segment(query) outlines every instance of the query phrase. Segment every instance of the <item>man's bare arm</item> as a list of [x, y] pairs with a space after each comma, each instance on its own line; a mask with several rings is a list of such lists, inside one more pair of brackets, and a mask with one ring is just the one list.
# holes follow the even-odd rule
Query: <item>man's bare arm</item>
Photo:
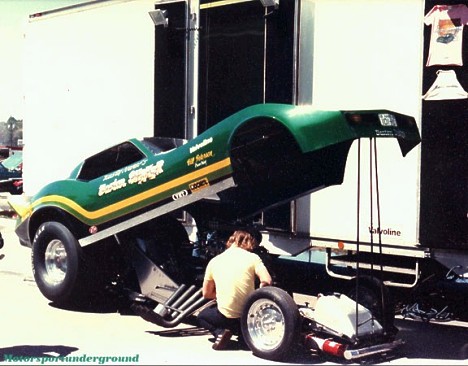
[[261, 265], [256, 267], [255, 272], [258, 277], [260, 281], [260, 287], [270, 286], [272, 283], [272, 279], [267, 269], [264, 265]]
[[202, 290], [203, 297], [207, 299], [215, 299], [216, 297], [216, 289], [215, 282], [212, 280], [204, 280]]

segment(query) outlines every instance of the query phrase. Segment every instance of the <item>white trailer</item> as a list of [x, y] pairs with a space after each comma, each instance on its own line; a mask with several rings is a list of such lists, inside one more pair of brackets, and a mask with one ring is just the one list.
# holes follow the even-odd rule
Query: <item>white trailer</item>
[[[325, 253], [328, 272], [334, 276], [333, 266], [357, 267], [354, 252], [369, 253], [371, 263], [358, 262], [363, 268], [372, 267], [376, 252], [385, 256], [384, 271], [391, 274], [386, 284], [409, 287], [419, 282], [420, 262], [433, 259], [463, 274], [468, 264], [466, 236], [466, 149], [460, 141], [466, 141], [466, 100], [439, 101], [436, 107], [421, 99], [436, 74], [437, 66], [424, 67], [428, 46], [428, 28], [424, 23], [424, 15], [436, 3], [432, 0], [279, 0], [185, 1], [109, 0], [85, 2], [81, 5], [31, 15], [26, 32], [24, 162], [25, 192], [32, 193], [48, 181], [65, 175], [75, 163], [92, 152], [129, 136], [155, 135], [191, 138], [223, 118], [248, 105], [260, 102], [284, 102], [333, 109], [387, 109], [414, 116], [422, 132], [423, 142], [405, 158], [398, 156], [396, 141], [383, 141], [376, 147], [366, 142], [352, 146], [343, 183], [271, 209], [252, 219], [264, 227], [264, 245], [270, 252], [299, 259], [306, 253], [306, 261], [312, 261], [310, 253]], [[461, 83], [467, 85], [465, 65], [457, 68]], [[405, 281], [393, 280], [393, 274], [409, 278]], [[194, 223], [187, 219], [187, 228], [190, 232]]]
[[27, 194], [33, 194], [48, 182], [67, 176], [74, 165], [85, 157], [129, 136], [151, 136], [153, 131], [153, 80], [154, 32], [148, 13], [154, 6], [152, 1], [89, 1], [59, 9], [46, 9], [42, 12], [31, 14], [25, 23], [23, 79], [24, 97], [24, 189]]
[[[395, 158], [396, 145], [383, 141], [375, 148], [367, 144], [355, 145], [350, 153], [343, 184], [323, 190], [297, 202], [297, 233], [307, 233], [312, 248], [326, 248], [327, 256], [325, 262], [329, 275], [341, 277], [334, 269], [343, 266], [367, 268], [383, 265], [383, 270], [391, 274], [385, 284], [410, 288], [420, 281], [421, 264], [431, 258], [461, 276], [468, 272], [467, 231], [467, 200], [466, 147], [463, 142], [466, 138], [467, 102], [465, 98], [433, 101], [423, 100], [422, 97], [432, 84], [440, 70], [455, 69], [461, 84], [467, 86], [467, 66], [440, 65], [426, 66], [431, 30], [424, 18], [437, 3], [433, 1], [382, 2], [378, 1], [313, 1], [310, 6], [313, 17], [307, 17], [314, 34], [313, 40], [301, 41], [298, 51], [313, 49], [310, 59], [299, 57], [299, 70], [312, 69], [310, 77], [299, 77], [300, 86], [298, 103], [311, 102], [319, 107], [351, 108], [384, 106], [416, 116], [422, 132], [422, 144], [406, 158]], [[369, 255], [353, 256], [357, 249]], [[398, 27], [388, 23], [390, 19], [398, 22]]]

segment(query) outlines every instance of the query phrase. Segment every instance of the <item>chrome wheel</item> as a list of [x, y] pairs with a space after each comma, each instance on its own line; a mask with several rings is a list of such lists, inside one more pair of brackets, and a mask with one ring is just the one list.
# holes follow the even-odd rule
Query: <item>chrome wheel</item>
[[35, 234], [32, 246], [32, 254], [31, 258], [33, 275], [37, 285], [42, 294], [48, 299], [54, 302], [64, 304], [82, 298], [88, 285], [90, 286], [93, 273], [86, 271], [81, 248], [78, 241], [69, 229], [63, 224], [58, 222], [50, 221], [40, 225]]
[[45, 253], [45, 266], [46, 274], [45, 278], [48, 283], [52, 285], [56, 285], [61, 283], [64, 281], [67, 271], [68, 260], [67, 259], [67, 253], [65, 247], [61, 241], [57, 239], [53, 239], [47, 246]]
[[268, 299], [259, 299], [253, 303], [249, 309], [247, 317], [247, 328], [250, 336], [257, 349], [264, 351], [272, 350], [278, 347], [284, 338], [285, 334], [285, 321], [283, 313], [278, 305]]

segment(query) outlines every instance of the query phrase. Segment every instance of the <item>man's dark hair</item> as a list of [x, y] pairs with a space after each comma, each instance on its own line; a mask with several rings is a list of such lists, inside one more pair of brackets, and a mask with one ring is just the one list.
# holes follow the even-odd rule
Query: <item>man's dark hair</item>
[[256, 240], [258, 245], [261, 243], [262, 239], [262, 235], [258, 229], [252, 226], [242, 229], [247, 232]]

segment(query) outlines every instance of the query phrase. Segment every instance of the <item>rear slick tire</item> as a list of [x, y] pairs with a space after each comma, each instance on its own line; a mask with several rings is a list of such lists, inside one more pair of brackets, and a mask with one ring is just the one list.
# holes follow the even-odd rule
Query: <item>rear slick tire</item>
[[249, 296], [245, 305], [241, 319], [241, 328], [244, 340], [255, 356], [265, 359], [278, 361], [284, 358], [287, 352], [294, 348], [296, 342], [298, 342], [300, 326], [300, 315], [296, 304], [290, 295], [285, 291], [276, 287], [271, 286], [258, 289]]
[[352, 282], [354, 288], [351, 288], [346, 295], [361, 305], [370, 310], [373, 315], [377, 319], [384, 329], [385, 333], [392, 339], [398, 331], [394, 324], [395, 314], [395, 304], [387, 287], [378, 279], [374, 277], [365, 275], [358, 278], [360, 279], [355, 278]]

